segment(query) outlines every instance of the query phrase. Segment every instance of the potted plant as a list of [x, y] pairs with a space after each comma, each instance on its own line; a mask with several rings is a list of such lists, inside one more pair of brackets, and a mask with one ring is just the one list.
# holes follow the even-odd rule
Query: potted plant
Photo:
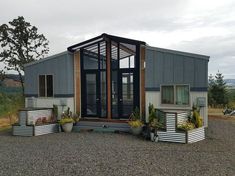
[[80, 113], [78, 112], [73, 115], [74, 125], [77, 125], [78, 121], [79, 123], [80, 117]]
[[148, 108], [149, 112], [149, 125], [150, 131], [149, 129], [150, 133], [150, 140], [154, 142], [154, 141], [157, 142], [158, 140], [157, 129], [163, 126], [162, 125], [161, 123], [160, 123], [156, 113], [156, 111], [153, 104], [150, 103]]
[[60, 120], [59, 121], [60, 126], [61, 125], [63, 130], [65, 131], [63, 132], [71, 132], [73, 127], [73, 123], [75, 123], [74, 119], [72, 117], [72, 111], [71, 113], [70, 109], [69, 107], [65, 113], [64, 111]]
[[140, 135], [142, 132], [143, 124], [140, 118], [140, 112], [138, 107], [136, 107], [134, 111], [132, 113], [129, 119], [129, 122], [128, 122], [130, 126], [131, 133], [134, 135]]

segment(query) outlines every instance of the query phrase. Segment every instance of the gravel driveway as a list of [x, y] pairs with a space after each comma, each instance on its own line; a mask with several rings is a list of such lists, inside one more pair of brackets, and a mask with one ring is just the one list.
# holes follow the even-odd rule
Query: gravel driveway
[[209, 128], [207, 131], [207, 139], [201, 142], [190, 144], [162, 143], [164, 142], [154, 143], [126, 134], [100, 133], [91, 132], [71, 133], [70, 134], [62, 133], [53, 134], [35, 137], [18, 137], [12, 136], [8, 133], [0, 133], [0, 175], [69, 175], [119, 175], [123, 176], [128, 175], [204, 175], [235, 175], [235, 121], [213, 119], [209, 121]]

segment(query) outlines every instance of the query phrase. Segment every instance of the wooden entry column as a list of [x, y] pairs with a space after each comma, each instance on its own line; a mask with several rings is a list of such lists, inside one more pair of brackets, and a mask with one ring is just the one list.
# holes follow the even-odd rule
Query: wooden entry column
[[107, 119], [111, 119], [112, 104], [111, 99], [112, 98], [111, 95], [111, 42], [109, 39], [106, 43], [106, 75], [107, 87], [106, 92], [107, 90]]
[[80, 56], [80, 51], [74, 53], [74, 80], [75, 90], [74, 88], [75, 92], [75, 111], [76, 113], [80, 113], [81, 115], [81, 77]]

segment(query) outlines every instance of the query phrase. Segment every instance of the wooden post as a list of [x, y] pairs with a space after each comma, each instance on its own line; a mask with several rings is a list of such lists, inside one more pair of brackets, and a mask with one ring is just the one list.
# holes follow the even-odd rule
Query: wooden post
[[81, 77], [80, 56], [80, 51], [74, 53], [74, 74], [75, 90], [75, 111], [76, 113], [80, 113], [81, 115]]
[[106, 43], [106, 70], [107, 86], [107, 119], [109, 119], [110, 121], [111, 117], [111, 43], [109, 39]]

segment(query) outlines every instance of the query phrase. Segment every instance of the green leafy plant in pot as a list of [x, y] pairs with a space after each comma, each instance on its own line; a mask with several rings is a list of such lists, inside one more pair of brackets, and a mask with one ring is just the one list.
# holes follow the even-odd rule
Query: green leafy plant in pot
[[160, 123], [156, 113], [156, 111], [153, 104], [150, 103], [148, 108], [149, 112], [149, 120], [150, 136], [150, 140], [153, 141], [158, 141], [157, 129], [162, 126], [161, 123]]
[[143, 122], [141, 121], [140, 112], [138, 107], [137, 106], [130, 116], [128, 124], [130, 125], [130, 129], [132, 134], [135, 135], [140, 135], [142, 132], [143, 126]]
[[72, 111], [71, 113], [70, 108], [68, 108], [67, 111], [63, 112], [61, 119], [59, 121], [60, 126], [61, 125], [63, 130], [65, 131], [63, 132], [71, 132], [73, 127], [73, 123], [75, 123], [75, 122], [72, 116]]

